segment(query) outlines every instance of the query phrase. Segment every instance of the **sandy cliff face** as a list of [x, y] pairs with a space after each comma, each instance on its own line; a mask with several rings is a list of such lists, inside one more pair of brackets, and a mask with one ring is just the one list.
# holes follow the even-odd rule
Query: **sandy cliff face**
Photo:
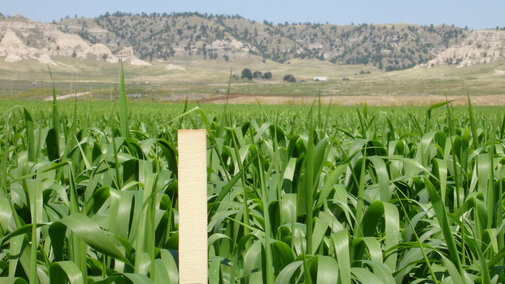
[[210, 46], [210, 50], [217, 52], [221, 54], [225, 54], [229, 51], [233, 51], [232, 52], [234, 56], [246, 56], [248, 55], [250, 50], [251, 50], [250, 46], [247, 45], [240, 41], [233, 38], [227, 37], [229, 38], [222, 39], [218, 39], [213, 41]]
[[480, 30], [478, 31], [473, 31], [467, 39], [460, 44], [456, 46], [448, 48], [440, 53], [432, 60], [425, 64], [425, 66], [432, 67], [436, 65], [446, 64], [455, 65], [462, 67], [478, 64], [487, 64], [496, 62], [505, 59], [505, 31], [497, 30]]
[[142, 60], [141, 60], [134, 55], [132, 47], [124, 47], [119, 53], [119, 55], [122, 59], [124, 63], [125, 62], [129, 63], [133, 65], [144, 66], [150, 65], [152, 64]]
[[41, 63], [51, 65], [55, 65], [55, 64], [47, 53], [42, 50], [35, 48], [26, 46], [17, 36], [15, 32], [11, 29], [7, 29], [0, 43], [0, 57], [5, 56], [5, 62], [17, 62], [22, 60], [31, 59], [37, 60]]
[[24, 60], [36, 60], [43, 64], [56, 65], [54, 58], [61, 57], [72, 57], [82, 59], [90, 58], [99, 60], [103, 60], [110, 63], [117, 63], [122, 56], [124, 61], [134, 65], [149, 65], [151, 64], [137, 58], [133, 53], [133, 49], [125, 47], [118, 55], [113, 54], [108, 47], [100, 43], [92, 44], [86, 41], [76, 34], [65, 33], [59, 30], [54, 24], [48, 23], [38, 23], [19, 16], [14, 16], [0, 22], [0, 56], [6, 62], [16, 62]]

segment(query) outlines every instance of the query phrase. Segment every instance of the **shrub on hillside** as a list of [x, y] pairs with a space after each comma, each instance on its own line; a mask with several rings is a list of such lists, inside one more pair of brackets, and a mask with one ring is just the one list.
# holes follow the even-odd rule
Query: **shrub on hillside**
[[242, 70], [241, 77], [243, 79], [247, 79], [251, 80], [253, 78], [253, 74], [249, 68], [246, 68]]
[[288, 82], [296, 82], [296, 78], [292, 75], [290, 74], [288, 74], [283, 77], [283, 81]]
[[258, 79], [262, 79], [263, 77], [261, 72], [259, 71], [254, 71], [253, 76], [253, 78]]

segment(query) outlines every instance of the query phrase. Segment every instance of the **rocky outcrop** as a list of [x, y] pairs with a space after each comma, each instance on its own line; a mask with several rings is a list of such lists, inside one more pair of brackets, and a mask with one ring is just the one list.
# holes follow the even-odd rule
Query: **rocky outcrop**
[[121, 60], [126, 63], [128, 63], [132, 65], [143, 66], [147, 66], [152, 64], [142, 60], [141, 60], [134, 55], [132, 47], [124, 47], [119, 53], [119, 57], [123, 59]]
[[38, 49], [26, 46], [17, 36], [13, 30], [7, 29], [0, 43], [0, 57], [5, 56], [5, 62], [17, 62], [22, 60], [31, 59], [37, 60], [41, 63], [51, 65], [55, 65], [49, 55], [43, 51]]
[[18, 62], [24, 60], [36, 60], [43, 64], [52, 65], [56, 65], [55, 58], [62, 57], [72, 57], [80, 59], [91, 59], [102, 60], [111, 63], [115, 63], [119, 62], [119, 58], [123, 57], [125, 62], [135, 65], [149, 65], [151, 64], [137, 58], [134, 54], [132, 48], [124, 47], [117, 55], [112, 53], [110, 49], [105, 45], [100, 43], [91, 44], [77, 34], [65, 33], [59, 30], [55, 24], [47, 23], [38, 23], [19, 16], [12, 16], [6, 20], [0, 21], [0, 57], [6, 62]]
[[431, 67], [443, 64], [456, 65], [459, 67], [464, 67], [479, 64], [490, 64], [505, 59], [505, 31], [499, 30], [481, 30], [477, 31], [473, 31], [467, 39], [460, 44], [446, 49], [439, 54], [423, 66]]

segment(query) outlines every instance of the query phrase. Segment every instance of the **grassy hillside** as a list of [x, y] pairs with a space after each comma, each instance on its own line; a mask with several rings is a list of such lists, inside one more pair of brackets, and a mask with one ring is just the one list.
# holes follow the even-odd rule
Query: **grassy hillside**
[[334, 63], [347, 64], [370, 64], [380, 69], [395, 70], [408, 68], [428, 61], [445, 48], [461, 42], [469, 34], [468, 30], [452, 26], [422, 26], [407, 24], [375, 25], [368, 24], [341, 26], [327, 24], [289, 23], [275, 25], [268, 22], [260, 23], [237, 16], [211, 15], [194, 13], [158, 14], [130, 14], [117, 12], [113, 14], [106, 14], [94, 19], [67, 19], [57, 22], [59, 29], [65, 32], [76, 33], [92, 43], [103, 43], [113, 50], [118, 50], [123, 46], [132, 46], [137, 56], [145, 60], [167, 59], [176, 56], [200, 56], [211, 59], [221, 58], [227, 60], [231, 58], [255, 55], [281, 63], [294, 58], [326, 60]]

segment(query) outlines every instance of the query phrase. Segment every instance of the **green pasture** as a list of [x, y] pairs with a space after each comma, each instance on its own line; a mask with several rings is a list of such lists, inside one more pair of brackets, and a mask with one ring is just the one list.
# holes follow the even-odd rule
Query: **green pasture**
[[[373, 66], [355, 65], [337, 65], [326, 62], [310, 60], [294, 60], [281, 64], [267, 60], [265, 61], [252, 57], [227, 61], [221, 60], [206, 60], [190, 57], [172, 59], [166, 62], [153, 61], [151, 66], [138, 66], [126, 65], [126, 90], [128, 94], [142, 94], [142, 101], [160, 101], [175, 96], [183, 98], [197, 94], [218, 95], [227, 89], [230, 73], [239, 76], [244, 68], [262, 72], [272, 72], [273, 78], [269, 80], [261, 80], [231, 79], [231, 93], [258, 95], [312, 95], [320, 91], [323, 96], [395, 96], [466, 95], [468, 90], [472, 96], [487, 95], [502, 95], [505, 88], [505, 63], [484, 64], [461, 68], [454, 66], [438, 66], [431, 68], [421, 67], [399, 71], [385, 72]], [[85, 99], [105, 100], [118, 95], [117, 80], [119, 74], [117, 65], [90, 59], [55, 58], [59, 65], [51, 67], [59, 96], [69, 94], [75, 91], [92, 93]], [[16, 63], [3, 62], [0, 66], [0, 99], [43, 99], [51, 96], [52, 91], [46, 65], [33, 61], [24, 61]], [[283, 82], [282, 77], [290, 73], [298, 80], [294, 83]], [[328, 82], [313, 82], [315, 76], [328, 76]]]

